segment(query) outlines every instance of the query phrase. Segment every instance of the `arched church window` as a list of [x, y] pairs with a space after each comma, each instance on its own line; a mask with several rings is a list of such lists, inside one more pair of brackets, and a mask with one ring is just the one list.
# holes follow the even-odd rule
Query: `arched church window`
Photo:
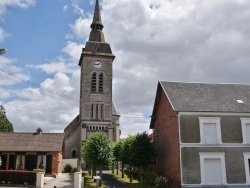
[[94, 73], [92, 74], [91, 85], [91, 92], [96, 92], [97, 78], [97, 77], [96, 73]]
[[72, 153], [72, 158], [76, 158], [76, 150], [73, 150]]
[[103, 92], [103, 75], [102, 72], [99, 76], [99, 92]]

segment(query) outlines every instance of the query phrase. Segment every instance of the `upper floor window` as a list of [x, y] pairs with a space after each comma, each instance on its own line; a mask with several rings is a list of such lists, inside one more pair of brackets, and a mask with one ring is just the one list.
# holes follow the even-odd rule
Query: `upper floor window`
[[243, 139], [243, 144], [250, 144], [250, 118], [240, 118], [241, 120], [242, 131]]
[[204, 144], [221, 144], [221, 133], [220, 118], [218, 117], [201, 117], [199, 118], [200, 126], [200, 135], [201, 143]]

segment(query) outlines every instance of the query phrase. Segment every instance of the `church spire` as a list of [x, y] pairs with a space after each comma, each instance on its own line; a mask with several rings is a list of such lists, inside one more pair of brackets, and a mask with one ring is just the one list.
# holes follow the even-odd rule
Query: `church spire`
[[94, 14], [93, 21], [90, 27], [93, 29], [91, 30], [102, 30], [104, 26], [103, 25], [101, 19], [100, 9], [99, 4], [99, 0], [96, 0], [96, 2]]
[[94, 15], [93, 20], [91, 26], [90, 24], [91, 31], [89, 39], [89, 41], [104, 42], [105, 42], [104, 35], [102, 31], [103, 27], [104, 27], [102, 23], [101, 18], [99, 3], [99, 0], [96, 0]]

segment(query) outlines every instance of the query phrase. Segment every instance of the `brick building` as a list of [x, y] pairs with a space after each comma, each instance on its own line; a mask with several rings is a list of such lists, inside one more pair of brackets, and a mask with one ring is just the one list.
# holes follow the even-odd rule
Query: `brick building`
[[159, 174], [165, 176], [173, 183], [174, 187], [219, 187], [223, 186], [230, 187], [250, 187], [250, 89], [250, 85], [228, 84], [183, 83], [177, 82], [162, 82], [161, 80], [158, 84], [150, 127], [153, 131], [153, 136], [157, 151], [157, 156], [156, 169]]
[[0, 132], [0, 153], [2, 161], [1, 167], [0, 169], [5, 170], [26, 170], [31, 171], [38, 168], [45, 169], [46, 173], [57, 175], [60, 175], [62, 172], [62, 155], [64, 147], [64, 133], [42, 133], [42, 131], [39, 127], [35, 133], [12, 133]]

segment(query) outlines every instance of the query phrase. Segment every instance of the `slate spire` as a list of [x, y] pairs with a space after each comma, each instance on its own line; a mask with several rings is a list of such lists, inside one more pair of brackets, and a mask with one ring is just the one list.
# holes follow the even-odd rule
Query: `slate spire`
[[104, 26], [103, 25], [101, 19], [100, 9], [99, 4], [99, 0], [96, 0], [95, 9], [94, 14], [93, 21], [90, 27], [93, 29], [91, 30], [102, 30]]
[[91, 31], [89, 39], [89, 41], [104, 42], [105, 42], [104, 35], [102, 31], [103, 27], [104, 27], [102, 23], [101, 18], [99, 3], [99, 0], [96, 0], [95, 8], [94, 13], [92, 24], [90, 25]]

